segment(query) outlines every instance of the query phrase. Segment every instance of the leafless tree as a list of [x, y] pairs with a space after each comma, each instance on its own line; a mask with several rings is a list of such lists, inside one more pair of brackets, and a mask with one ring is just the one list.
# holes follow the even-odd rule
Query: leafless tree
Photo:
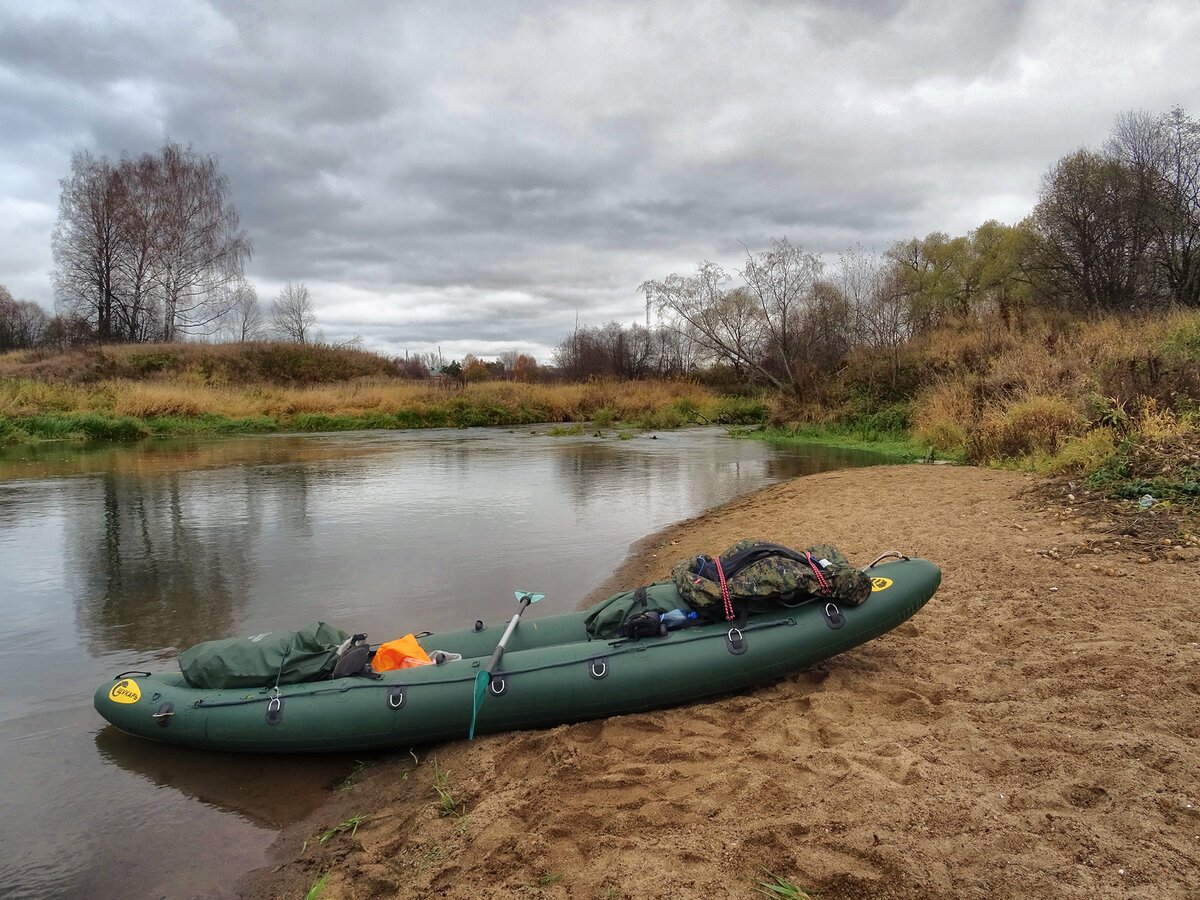
[[725, 288], [730, 276], [716, 263], [703, 262], [694, 276], [671, 275], [661, 281], [646, 281], [640, 288], [678, 332], [690, 335], [710, 358], [750, 370], [787, 394], [802, 395], [806, 380], [805, 373], [804, 332], [806, 316], [817, 300], [817, 284], [823, 267], [819, 258], [784, 239], [773, 240], [770, 250], [757, 254], [747, 251], [747, 259], [740, 273], [744, 284], [731, 291]]
[[118, 172], [106, 158], [97, 159], [84, 150], [72, 155], [72, 175], [61, 181], [60, 212], [51, 241], [56, 270], [54, 277], [56, 301], [66, 317], [76, 316], [91, 322], [100, 341], [110, 341], [118, 337], [116, 328], [121, 276], [119, 269], [125, 246], [125, 239], [121, 227], [121, 211], [124, 200], [124, 184]]
[[875, 272], [856, 299], [856, 331], [862, 344], [888, 360], [890, 380], [894, 386], [899, 370], [900, 350], [913, 332], [913, 306], [900, 274], [894, 266]]
[[32, 301], [22, 300], [17, 302], [16, 337], [22, 347], [29, 348], [42, 345], [45, 341], [50, 322], [50, 315], [38, 304]]
[[742, 341], [743, 333], [756, 331], [746, 319], [757, 318], [757, 309], [740, 301], [750, 298], [743, 293], [731, 299], [725, 286], [731, 278], [719, 264], [706, 261], [700, 264], [695, 275], [689, 276], [673, 273], [661, 281], [646, 281], [638, 288], [656, 308], [669, 327], [693, 341], [709, 360], [739, 360], [751, 366], [750, 349]]
[[317, 321], [312, 300], [307, 285], [288, 282], [272, 302], [271, 317], [272, 329], [280, 339], [302, 344], [310, 343]]
[[215, 159], [168, 141], [158, 153], [122, 158], [119, 165], [81, 150], [72, 157], [72, 174], [61, 182], [60, 210], [53, 240], [56, 298], [62, 312], [92, 322], [99, 340], [174, 340], [187, 333], [209, 329], [229, 309], [236, 296], [232, 288], [240, 279], [251, 249], [234, 207], [228, 201], [228, 181], [218, 170]]
[[653, 330], [656, 359], [655, 368], [661, 377], [670, 377], [686, 375], [694, 371], [698, 364], [698, 345], [689, 334], [660, 324]]
[[1177, 106], [1168, 114], [1156, 117], [1144, 112], [1127, 113], [1119, 117], [1106, 149], [1107, 155], [1129, 166], [1134, 174], [1153, 239], [1152, 257], [1162, 273], [1171, 299], [1184, 306], [1200, 306], [1200, 124]]
[[15, 300], [4, 285], [0, 285], [0, 351], [12, 349], [23, 349], [38, 346], [44, 342], [49, 324], [49, 316], [39, 305], [31, 301]]
[[159, 191], [165, 202], [157, 248], [157, 282], [162, 298], [164, 339], [174, 340], [179, 332], [205, 327], [226, 313], [237, 295], [228, 288], [240, 280], [251, 251], [249, 239], [240, 227], [237, 210], [227, 201], [228, 179], [218, 170], [215, 158], [202, 156], [169, 141], [161, 151]]
[[1055, 305], [1074, 307], [1092, 314], [1154, 306], [1159, 299], [1150, 250], [1152, 238], [1144, 183], [1139, 172], [1122, 161], [1083, 149], [1059, 161], [1044, 177], [1040, 198], [1033, 215], [1039, 237], [1039, 282], [1044, 295]]
[[114, 314], [118, 323], [117, 332], [120, 337], [133, 341], [149, 340], [161, 337], [162, 314], [160, 297], [156, 289], [158, 261], [158, 243], [161, 239], [166, 203], [158, 184], [160, 164], [159, 159], [149, 153], [135, 159], [124, 156], [115, 170], [122, 189], [117, 209], [118, 223], [122, 239], [122, 252], [116, 261], [119, 278]]
[[234, 342], [243, 343], [260, 340], [266, 337], [267, 333], [266, 317], [253, 286], [243, 279], [231, 287], [232, 296], [228, 314], [222, 318], [220, 332], [223, 337]]
[[16, 301], [4, 285], [0, 285], [0, 350], [11, 349], [16, 346], [14, 338], [15, 327], [18, 317], [18, 310]]

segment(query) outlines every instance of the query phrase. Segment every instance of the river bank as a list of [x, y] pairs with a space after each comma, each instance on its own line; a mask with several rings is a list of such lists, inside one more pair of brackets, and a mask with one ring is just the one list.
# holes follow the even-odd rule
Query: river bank
[[629, 381], [599, 380], [583, 383], [533, 384], [505, 381], [459, 384], [435, 378], [417, 380], [378, 376], [328, 382], [208, 381], [198, 373], [172, 378], [113, 375], [97, 380], [49, 380], [36, 369], [26, 374], [7, 374], [4, 360], [0, 358], [0, 446], [53, 441], [133, 441], [151, 438], [302, 432], [324, 432], [426, 428], [515, 427], [556, 423], [585, 428], [627, 430], [677, 428], [696, 423], [754, 427], [769, 418], [770, 404], [764, 397], [725, 396], [690, 380]]
[[826, 900], [856, 897], [1193, 897], [1200, 860], [1200, 682], [1194, 582], [1200, 549], [1153, 512], [1136, 514], [1105, 500], [1077, 504], [1064, 489], [1019, 473], [939, 466], [886, 466], [809, 476], [761, 491], [642, 541], [624, 567], [596, 595], [661, 578], [678, 559], [753, 536], [797, 546], [833, 542], [861, 565], [890, 548], [934, 560], [944, 569], [943, 586], [924, 611], [894, 632], [805, 672], [745, 693], [679, 709], [435, 746], [376, 762], [308, 820], [283, 832], [275, 847], [276, 864], [244, 878], [237, 888], [245, 897], [301, 897], [325, 875], [322, 898], [752, 896], [766, 869]]

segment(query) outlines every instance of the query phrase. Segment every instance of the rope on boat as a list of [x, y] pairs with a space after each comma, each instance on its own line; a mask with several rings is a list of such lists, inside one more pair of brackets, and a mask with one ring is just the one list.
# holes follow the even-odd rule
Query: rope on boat
[[[691, 629], [692, 633], [674, 632], [670, 641], [631, 641], [624, 639], [608, 643], [612, 650], [608, 656], [658, 649], [701, 640], [718, 639], [725, 640], [728, 636], [726, 632], [707, 634], [697, 634]], [[282, 697], [287, 699], [343, 693], [353, 690], [376, 689], [387, 689], [397, 686], [376, 682], [358, 684], [347, 684], [283, 693]], [[247, 705], [274, 700], [279, 687], [263, 688], [260, 696], [211, 701], [201, 698], [192, 704], [193, 708], [220, 708]], [[569, 667], [583, 662], [588, 663], [590, 659], [578, 659], [503, 671], [504, 677]], [[793, 626], [798, 623], [793, 616], [768, 622], [748, 622], [740, 631], [756, 631], [785, 625]], [[406, 684], [406, 688], [462, 683], [474, 680], [470, 678], [445, 678]]]

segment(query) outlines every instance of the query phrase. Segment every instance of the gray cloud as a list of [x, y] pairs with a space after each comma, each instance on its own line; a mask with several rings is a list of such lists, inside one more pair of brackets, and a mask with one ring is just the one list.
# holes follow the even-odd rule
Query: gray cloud
[[1131, 109], [1200, 111], [1200, 87], [1191, 62], [1200, 32], [1200, 12], [1192, 2], [954, 2], [939, 0], [623, 2], [498, 4], [483, 2], [356, 3], [208, 0], [164, 4], [112, 2], [38, 4], [34, 11], [0, 10], [0, 229], [0, 280], [16, 295], [51, 305], [49, 237], [72, 150], [111, 155], [156, 149], [166, 136], [217, 155], [256, 251], [247, 271], [266, 301], [288, 280], [309, 283], [328, 339], [357, 334], [383, 350], [531, 351], [543, 359], [574, 325], [639, 321], [644, 311], [637, 284], [713, 259], [734, 267], [744, 251], [782, 236], [829, 255], [857, 242], [878, 248], [937, 229], [961, 234], [991, 217], [1014, 222], [1031, 209], [1041, 174], [1065, 152], [1102, 142], [1118, 113]]

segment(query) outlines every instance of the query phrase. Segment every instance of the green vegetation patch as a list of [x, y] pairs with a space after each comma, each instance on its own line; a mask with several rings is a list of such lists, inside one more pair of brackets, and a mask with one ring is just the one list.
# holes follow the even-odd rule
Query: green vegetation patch
[[547, 435], [556, 437], [563, 436], [582, 436], [585, 432], [584, 424], [575, 424], [570, 426], [553, 426], [547, 431]]
[[151, 430], [143, 421], [130, 417], [116, 417], [95, 413], [67, 413], [51, 415], [36, 415], [20, 419], [20, 429], [36, 440], [86, 439], [116, 441], [132, 441], [151, 436]]
[[412, 429], [430, 427], [445, 427], [445, 421], [442, 413], [416, 409], [401, 409], [396, 411], [393, 417], [398, 428]]
[[795, 427], [775, 427], [755, 429], [732, 429], [729, 433], [733, 436], [787, 444], [814, 444], [829, 448], [859, 451], [877, 454], [898, 463], [928, 460], [934, 457], [930, 447], [908, 436], [899, 436], [894, 439], [867, 441], [854, 431], [809, 424]]
[[371, 415], [341, 415], [318, 413], [297, 413], [284, 419], [282, 423], [286, 429], [299, 432], [329, 432], [366, 430], [372, 428], [394, 428], [395, 417], [381, 414]]
[[237, 418], [208, 413], [196, 416], [153, 416], [142, 420], [157, 437], [249, 434], [272, 433], [281, 429], [278, 418], [266, 416], [245, 417]]
[[6, 416], [0, 416], [0, 445], [13, 445], [30, 442], [33, 438], [30, 434], [17, 424], [16, 420]]
[[911, 423], [912, 412], [910, 403], [904, 402], [874, 408], [864, 403], [855, 404], [845, 413], [834, 420], [831, 430], [841, 434], [854, 435], [863, 442], [906, 440]]
[[1174, 363], [1200, 363], [1200, 315], [1184, 323], [1168, 335], [1161, 343], [1158, 348], [1158, 352], [1164, 359]]
[[726, 425], [762, 425], [769, 419], [771, 410], [768, 402], [761, 398], [733, 396], [719, 399], [706, 414], [707, 418], [715, 424]]
[[139, 352], [131, 350], [126, 352], [124, 359], [130, 374], [137, 376], [143, 376], [165, 370], [176, 370], [180, 367], [181, 358], [178, 353], [164, 350], [145, 352]]

